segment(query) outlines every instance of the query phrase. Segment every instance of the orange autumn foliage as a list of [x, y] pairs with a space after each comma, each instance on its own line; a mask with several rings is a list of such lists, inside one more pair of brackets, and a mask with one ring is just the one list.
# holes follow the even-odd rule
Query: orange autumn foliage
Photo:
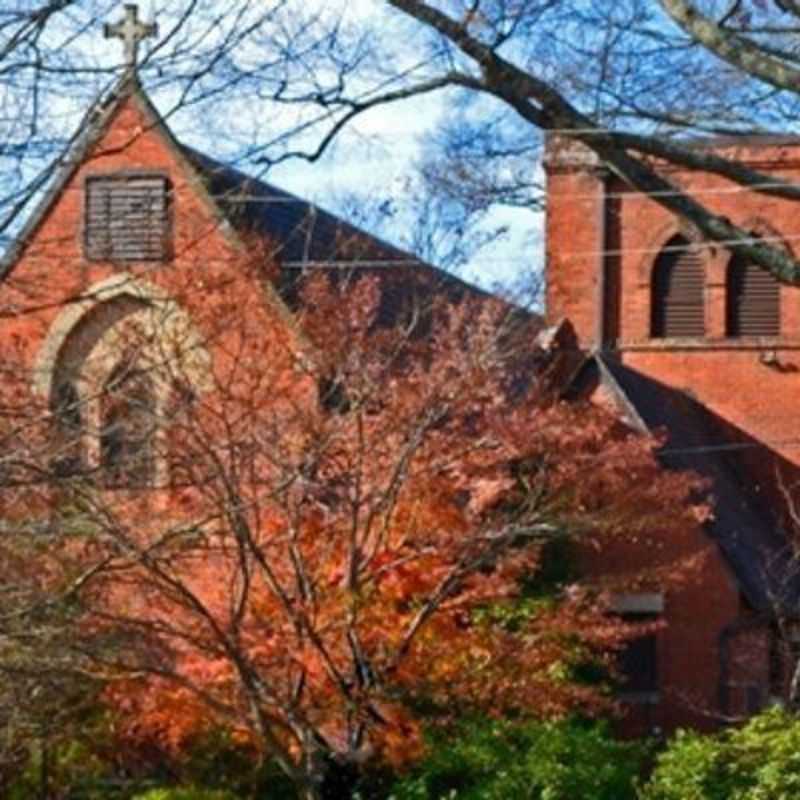
[[[301, 344], [286, 336], [283, 355], [264, 360], [260, 339], [230, 316], [224, 331], [224, 358], [216, 351], [209, 389], [176, 403], [157, 447], [170, 481], [150, 492], [100, 491], [77, 480], [49, 493], [52, 516], [78, 531], [71, 564], [82, 568], [80, 635], [119, 642], [97, 654], [94, 667], [107, 683], [104, 698], [117, 714], [120, 734], [134, 740], [153, 739], [174, 753], [209, 727], [225, 726], [237, 739], [278, 758], [287, 773], [299, 780], [319, 753], [356, 761], [378, 754], [394, 763], [406, 763], [421, 751], [419, 702], [451, 712], [469, 709], [548, 716], [607, 707], [604, 692], [570, 679], [570, 668], [590, 658], [603, 658], [631, 632], [608, 614], [601, 587], [562, 585], [538, 611], [507, 625], [491, 612], [514, 607], [526, 579], [539, 571], [547, 543], [568, 538], [587, 546], [626, 537], [667, 538], [692, 520], [694, 477], [660, 471], [653, 454], [654, 442], [626, 432], [602, 410], [567, 406], [547, 397], [531, 371], [532, 325], [495, 300], [425, 308], [429, 336], [416, 336], [413, 325], [380, 326], [375, 284], [366, 278], [344, 288], [322, 279], [308, 282]], [[643, 577], [616, 575], [616, 584]]]

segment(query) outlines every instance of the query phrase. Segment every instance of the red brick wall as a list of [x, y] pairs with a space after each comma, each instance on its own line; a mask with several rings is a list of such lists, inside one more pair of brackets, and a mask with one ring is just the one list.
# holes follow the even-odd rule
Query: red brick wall
[[582, 343], [592, 344], [596, 343], [599, 266], [602, 243], [603, 185], [594, 174], [583, 171], [558, 171], [548, 174], [547, 198], [545, 279], [546, 283], [546, 313], [551, 324], [563, 317], [569, 319]]
[[[659, 248], [683, 225], [653, 200], [627, 190], [617, 181], [612, 181], [608, 190], [621, 194], [617, 214], [607, 227], [616, 226], [619, 245], [619, 311], [606, 296], [605, 313], [616, 318], [612, 326], [618, 330], [617, 347], [624, 362], [666, 384], [688, 391], [743, 434], [769, 445], [776, 453], [794, 464], [800, 464], [800, 439], [796, 432], [796, 410], [800, 395], [800, 287], [781, 287], [781, 336], [776, 338], [725, 338], [725, 274], [730, 254], [721, 246], [703, 247], [706, 269], [706, 337], [686, 340], [660, 340], [649, 338], [651, 270]], [[551, 322], [566, 316], [572, 321], [584, 348], [598, 345], [600, 260], [596, 252], [602, 249], [602, 181], [587, 170], [552, 167], [549, 175], [547, 238], [547, 316]], [[728, 181], [708, 174], [675, 172], [668, 176], [689, 193], [697, 193], [715, 211], [746, 227], [754, 226], [771, 236], [764, 223], [785, 239], [787, 247], [800, 249], [800, 217], [798, 204], [745, 191]], [[800, 176], [800, 147], [758, 148], [737, 154], [759, 169], [796, 181]], [[775, 351], [778, 365], [764, 365], [764, 355]], [[606, 241], [615, 232], [606, 231]]]
[[[17, 393], [13, 403], [22, 403], [19, 392], [28, 392], [32, 413], [47, 413], [51, 399], [34, 389], [42, 364], [43, 345], [78, 299], [91, 298], [91, 288], [114, 276], [134, 281], [173, 302], [186, 314], [208, 354], [208, 391], [223, 396], [236, 391], [236, 381], [275, 400], [285, 388], [299, 404], [303, 397], [315, 402], [315, 383], [297, 370], [294, 356], [303, 345], [282, 303], [273, 294], [271, 280], [278, 272], [263, 241], [242, 242], [218, 219], [197, 178], [163, 132], [156, 129], [145, 105], [133, 96], [120, 104], [104, 135], [56, 199], [0, 289], [0, 345], [4, 370], [3, 394]], [[172, 183], [174, 259], [167, 263], [149, 262], [118, 264], [90, 262], [84, 257], [82, 231], [85, 176], [126, 170], [164, 171]], [[172, 504], [168, 493], [150, 493], [141, 500], [151, 507], [166, 508]]]
[[[161, 133], [156, 130], [137, 99], [131, 98], [121, 104], [105, 135], [74, 175], [33, 235], [9, 277], [4, 280], [0, 304], [3, 315], [0, 332], [3, 342], [16, 341], [16, 356], [33, 371], [43, 341], [56, 318], [78, 298], [85, 297], [92, 286], [115, 275], [127, 275], [174, 300], [189, 316], [218, 356], [231, 350], [225, 337], [241, 336], [246, 325], [254, 338], [253, 357], [263, 361], [277, 357], [298, 343], [283, 306], [271, 292], [269, 254], [242, 244], [215, 215], [196, 177]], [[86, 261], [82, 243], [83, 185], [87, 174], [143, 169], [166, 172], [173, 184], [174, 259], [167, 263], [147, 262], [118, 265]]]
[[[721, 420], [720, 445], [733, 440], [747, 445], [735, 456], [752, 476], [753, 489], [775, 505], [781, 502], [775, 479], [776, 466], [788, 477], [800, 463], [797, 411], [800, 406], [800, 287], [781, 287], [781, 336], [772, 339], [725, 337], [725, 282], [729, 253], [721, 246], [703, 247], [705, 266], [706, 336], [687, 340], [650, 339], [651, 270], [659, 249], [674, 233], [694, 234], [653, 200], [628, 190], [617, 180], [602, 181], [595, 169], [586, 167], [586, 154], [569, 146], [565, 149], [550, 148], [548, 167], [547, 276], [547, 317], [551, 323], [563, 317], [571, 318], [583, 347], [590, 350], [600, 345], [600, 326], [614, 333], [616, 355], [629, 366], [665, 384], [688, 392]], [[695, 581], [668, 593], [666, 610], [667, 626], [660, 636], [661, 673], [669, 701], [657, 709], [633, 709], [628, 721], [635, 728], [657, 725], [668, 730], [679, 724], [708, 725], [714, 719], [703, 714], [717, 705], [720, 633], [742, 616], [736, 584], [712, 546], [712, 556]], [[786, 246], [800, 252], [800, 208], [798, 204], [761, 195], [709, 174], [669, 171], [667, 176], [688, 193], [697, 194], [716, 212], [749, 229], [784, 238]], [[800, 146], [773, 145], [728, 153], [767, 173], [796, 181], [800, 178]], [[688, 546], [700, 552], [709, 542], [700, 529], [687, 533], [687, 543], [665, 543], [664, 558]], [[750, 647], [759, 666], [750, 665], [751, 672], [764, 673], [764, 647]], [[618, 562], [632, 568], [641, 555], [631, 551], [618, 554]], [[618, 258], [606, 258], [603, 278], [599, 253], [604, 247], [619, 250]], [[602, 321], [599, 301], [603, 279], [606, 283]], [[610, 206], [604, 192], [620, 195]], [[774, 350], [778, 364], [764, 364]]]
[[613, 582], [630, 578], [640, 584], [640, 590], [661, 589], [664, 596], [663, 626], [657, 632], [657, 646], [659, 697], [656, 703], [625, 702], [622, 729], [629, 735], [647, 735], [658, 729], [669, 732], [683, 725], [708, 730], [719, 725], [720, 633], [740, 617], [740, 599], [735, 579], [719, 556], [716, 546], [698, 526], [668, 539], [656, 532], [639, 535], [635, 541], [605, 542], [601, 550], [584, 554], [583, 568]]

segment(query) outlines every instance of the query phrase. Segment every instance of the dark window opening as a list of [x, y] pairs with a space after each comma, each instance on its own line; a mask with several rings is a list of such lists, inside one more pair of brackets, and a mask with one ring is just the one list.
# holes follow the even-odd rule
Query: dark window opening
[[620, 690], [624, 694], [638, 695], [651, 694], [658, 691], [657, 638], [653, 632], [633, 639], [626, 643], [619, 657], [619, 669], [621, 676]]
[[789, 699], [796, 670], [800, 667], [800, 631], [796, 625], [784, 622], [783, 626], [775, 623], [770, 627], [769, 640], [769, 692], [773, 697]]
[[66, 380], [59, 383], [55, 388], [53, 400], [53, 410], [57, 431], [57, 454], [52, 465], [53, 472], [58, 476], [67, 477], [75, 475], [81, 471], [83, 464], [82, 452], [83, 420], [79, 394], [73, 382]]
[[766, 698], [761, 687], [753, 685], [745, 686], [745, 710], [748, 715], [754, 715], [761, 711], [765, 706], [766, 702]]
[[651, 289], [651, 336], [657, 338], [702, 337], [705, 332], [704, 285], [704, 269], [701, 255], [683, 236], [677, 235], [670, 240], [656, 259], [653, 269]]
[[324, 378], [319, 381], [319, 401], [322, 408], [326, 411], [334, 413], [345, 414], [350, 411], [351, 406], [347, 391], [342, 378], [338, 377], [332, 378]]
[[654, 609], [663, 606], [663, 597], [658, 593], [645, 593], [638, 595], [619, 595], [613, 605], [619, 619], [629, 625], [634, 626], [631, 631], [632, 637], [625, 642], [618, 654], [617, 661], [619, 680], [618, 689], [624, 701], [650, 703], [658, 700], [659, 687], [658, 650], [658, 639], [657, 624], [660, 618], [660, 612]]
[[152, 381], [143, 371], [121, 364], [111, 375], [107, 382], [102, 404], [101, 463], [105, 483], [108, 488], [142, 488], [152, 485], [154, 474], [154, 462], [153, 443], [155, 432], [155, 403]]
[[163, 261], [171, 258], [170, 186], [167, 177], [159, 175], [111, 175], [90, 177], [86, 180], [84, 241], [86, 257], [92, 260], [117, 261]]

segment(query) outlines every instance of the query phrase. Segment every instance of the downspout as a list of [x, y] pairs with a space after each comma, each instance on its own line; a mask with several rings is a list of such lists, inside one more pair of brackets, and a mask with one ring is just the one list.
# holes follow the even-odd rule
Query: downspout
[[596, 312], [596, 323], [594, 351], [602, 353], [605, 349], [607, 329], [606, 323], [607, 311], [607, 300], [606, 296], [608, 283], [607, 266], [608, 226], [608, 183], [609, 173], [605, 168], [600, 167], [595, 170], [598, 183], [599, 200], [597, 204], [597, 222], [598, 238], [597, 259]]

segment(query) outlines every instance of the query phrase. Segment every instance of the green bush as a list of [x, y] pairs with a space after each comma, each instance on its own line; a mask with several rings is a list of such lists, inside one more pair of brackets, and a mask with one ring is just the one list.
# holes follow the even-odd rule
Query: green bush
[[157, 788], [136, 796], [131, 800], [238, 800], [237, 796], [227, 791], [211, 789], [205, 789], [197, 787], [174, 787], [170, 788]]
[[396, 783], [390, 795], [393, 800], [551, 800], [631, 800], [636, 796], [634, 787], [646, 750], [644, 745], [618, 742], [610, 734], [606, 725], [576, 721], [556, 722], [515, 723], [482, 720], [461, 725], [447, 737], [440, 736], [431, 741], [429, 755], [413, 772]]
[[714, 735], [706, 735], [685, 732], [679, 733], [659, 756], [650, 779], [640, 792], [640, 800], [793, 800], [800, 797], [800, 720], [781, 709], [770, 709], [755, 717], [744, 726]]
[[124, 787], [116, 783], [112, 767], [88, 742], [76, 739], [67, 739], [60, 742], [49, 742], [45, 750], [41, 742], [34, 740], [28, 743], [28, 755], [19, 772], [8, 787], [4, 796], [5, 800], [27, 800], [34, 797], [67, 797], [71, 800], [119, 800], [126, 796]]
[[278, 786], [276, 797], [289, 798], [288, 794], [280, 793], [282, 776], [270, 765], [265, 766], [248, 750], [233, 745], [224, 733], [212, 732], [192, 745], [182, 757], [168, 762], [158, 753], [153, 757], [128, 746], [122, 751], [114, 745], [101, 717], [85, 728], [82, 739], [72, 738], [48, 742], [46, 748], [36, 739], [28, 743], [28, 755], [3, 795], [3, 800], [23, 800], [43, 796], [73, 800], [235, 800], [262, 796], [263, 786]]

